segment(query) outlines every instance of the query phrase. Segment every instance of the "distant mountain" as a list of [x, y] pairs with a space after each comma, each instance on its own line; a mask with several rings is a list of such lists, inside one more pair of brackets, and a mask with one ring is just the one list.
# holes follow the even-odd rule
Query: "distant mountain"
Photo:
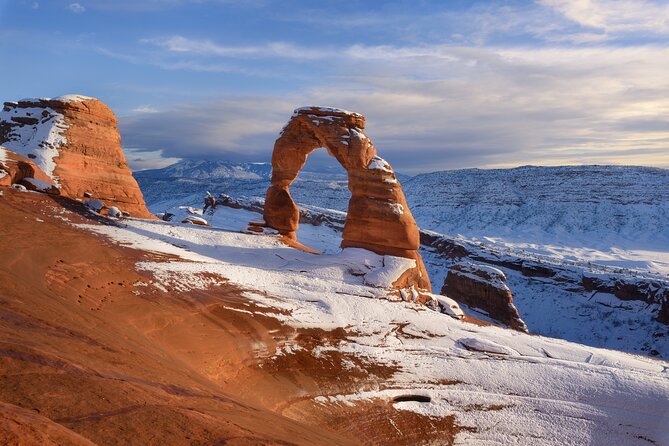
[[[150, 209], [156, 212], [162, 212], [168, 202], [194, 195], [203, 195], [207, 191], [217, 194], [223, 193], [238, 197], [242, 196], [263, 198], [270, 184], [271, 174], [271, 163], [238, 163], [226, 161], [192, 160], [184, 160], [170, 166], [160, 169], [140, 171], [134, 173]], [[297, 202], [342, 210], [346, 210], [350, 196], [347, 186], [347, 174], [340, 165], [330, 166], [312, 163], [307, 164], [291, 187], [291, 193]]]
[[195, 160], [184, 160], [164, 168], [158, 169], [140, 171], [135, 173], [135, 177], [146, 179], [157, 179], [178, 178], [196, 180], [220, 180], [225, 179], [248, 180], [250, 181], [257, 180], [269, 179], [271, 175], [271, 163], [236, 163], [225, 161]]

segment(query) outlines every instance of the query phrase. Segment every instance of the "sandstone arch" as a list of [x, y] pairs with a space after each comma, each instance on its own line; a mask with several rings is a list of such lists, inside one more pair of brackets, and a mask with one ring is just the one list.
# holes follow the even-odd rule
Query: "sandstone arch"
[[367, 249], [381, 255], [388, 255], [416, 259], [417, 269], [401, 279], [397, 287], [414, 285], [421, 289], [430, 290], [429, 279], [421, 258], [417, 251], [420, 245], [419, 231], [407, 204], [402, 188], [389, 164], [378, 155], [370, 139], [364, 134], [365, 118], [360, 114], [338, 109], [319, 107], [305, 107], [296, 110], [275, 143], [272, 158], [272, 185], [267, 191], [264, 214], [265, 224], [294, 240], [299, 220], [299, 211], [290, 194], [289, 187], [305, 164], [309, 154], [317, 148], [325, 147], [330, 155], [334, 156], [348, 173], [348, 187], [351, 193], [341, 248], [356, 247]]

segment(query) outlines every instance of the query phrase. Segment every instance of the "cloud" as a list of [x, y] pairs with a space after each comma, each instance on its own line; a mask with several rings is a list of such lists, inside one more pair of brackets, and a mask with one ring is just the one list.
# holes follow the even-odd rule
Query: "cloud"
[[655, 2], [640, 0], [540, 0], [540, 4], [554, 9], [570, 20], [586, 28], [596, 29], [611, 33], [622, 33], [643, 31], [660, 34], [669, 34], [669, 5], [665, 2]]
[[157, 169], [166, 167], [179, 161], [179, 158], [167, 157], [159, 150], [146, 150], [138, 148], [134, 148], [126, 146], [124, 150], [128, 164], [131, 170], [136, 171], [151, 169]]
[[273, 42], [259, 46], [225, 46], [217, 44], [209, 40], [190, 39], [179, 35], [162, 38], [141, 39], [139, 43], [152, 45], [166, 50], [172, 53], [193, 54], [204, 56], [212, 56], [228, 58], [275, 58], [298, 59], [308, 59], [313, 60], [329, 58], [335, 55], [332, 51], [322, 48], [311, 49], [282, 42]]
[[148, 13], [182, 7], [197, 5], [235, 5], [240, 7], [253, 8], [261, 7], [271, 0], [86, 0], [87, 7], [98, 10], [107, 11], [135, 12]]
[[269, 161], [274, 140], [296, 106], [308, 105], [334, 106], [359, 111], [367, 116], [367, 130], [381, 154], [399, 171], [414, 172], [466, 167], [495, 167], [525, 164], [625, 163], [669, 166], [669, 128], [661, 124], [669, 109], [669, 78], [669, 48], [654, 46], [619, 48], [612, 47], [564, 48], [486, 48], [434, 46], [408, 47], [358, 45], [339, 52], [342, 56], [336, 60], [337, 74], [307, 89], [279, 96], [229, 97], [214, 101], [176, 105], [170, 110], [121, 118], [124, 140], [136, 146], [163, 150], [166, 156], [224, 158], [240, 161]]
[[76, 14], [78, 14], [82, 13], [86, 11], [86, 9], [85, 7], [78, 3], [71, 3], [70, 5], [69, 3], [68, 9], [72, 12]]
[[131, 110], [132, 112], [137, 113], [156, 113], [160, 110], [147, 105], [143, 105], [135, 108]]

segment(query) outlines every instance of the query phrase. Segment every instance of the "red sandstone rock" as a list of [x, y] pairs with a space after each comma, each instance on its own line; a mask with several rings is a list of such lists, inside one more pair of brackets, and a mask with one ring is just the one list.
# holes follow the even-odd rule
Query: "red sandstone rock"
[[153, 218], [145, 206], [141, 191], [128, 166], [121, 147], [121, 141], [114, 113], [103, 103], [96, 99], [69, 95], [53, 99], [33, 99], [6, 103], [0, 115], [0, 143], [21, 154], [34, 159], [36, 164], [60, 186], [61, 194], [73, 198], [83, 198], [86, 192], [137, 217]]
[[348, 173], [348, 186], [352, 196], [349, 203], [348, 214], [343, 233], [342, 247], [360, 247], [380, 254], [416, 259], [417, 267], [401, 277], [394, 287], [405, 287], [413, 285], [421, 289], [430, 290], [429, 279], [421, 258], [417, 252], [420, 243], [418, 228], [406, 202], [401, 186], [389, 164], [379, 157], [370, 139], [364, 134], [365, 118], [360, 114], [337, 109], [317, 107], [306, 107], [297, 109], [275, 143], [272, 159], [272, 186], [267, 190], [264, 218], [267, 225], [278, 230], [283, 235], [294, 240], [300, 217], [300, 213], [289, 192], [289, 186], [295, 179], [310, 153], [320, 147], [324, 147], [338, 160]]
[[528, 332], [527, 327], [513, 304], [512, 294], [506, 283], [506, 277], [502, 271], [488, 266], [470, 263], [462, 263], [454, 265], [450, 268], [444, 283], [441, 293], [454, 299], [458, 302], [485, 311], [493, 318], [519, 331]]
[[[56, 195], [60, 194], [59, 191], [54, 185], [52, 179], [38, 167], [34, 162], [3, 147], [0, 147], [0, 186], [10, 186], [13, 184], [22, 184], [27, 188], [33, 190], [39, 189], [34, 185], [43, 183], [52, 187], [43, 188], [45, 192]], [[24, 180], [34, 179], [38, 181], [32, 183]]]

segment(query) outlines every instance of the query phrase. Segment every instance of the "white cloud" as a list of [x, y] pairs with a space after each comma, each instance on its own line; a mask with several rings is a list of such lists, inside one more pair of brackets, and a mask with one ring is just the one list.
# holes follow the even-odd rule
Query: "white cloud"
[[335, 61], [339, 75], [322, 81], [310, 89], [276, 97], [227, 98], [207, 103], [177, 105], [172, 110], [123, 119], [124, 140], [141, 147], [163, 148], [167, 156], [182, 157], [218, 156], [245, 161], [268, 160], [274, 140], [296, 106], [308, 105], [336, 106], [361, 112], [368, 117], [368, 131], [382, 155], [401, 171], [411, 172], [460, 167], [491, 167], [527, 164], [621, 163], [669, 166], [669, 128], [661, 125], [661, 117], [669, 115], [669, 48], [650, 46], [623, 48], [608, 47], [566, 48], [484, 48], [435, 46], [403, 47], [359, 45], [346, 51]]
[[163, 38], [141, 39], [140, 43], [153, 45], [166, 50], [172, 53], [195, 54], [206, 56], [249, 58], [270, 57], [292, 59], [322, 59], [334, 56], [332, 51], [324, 48], [312, 49], [281, 42], [273, 42], [259, 46], [226, 46], [217, 44], [209, 40], [190, 39], [179, 35]]
[[70, 5], [69, 3], [68, 9], [72, 12], [76, 14], [78, 14], [82, 13], [86, 11], [86, 8], [79, 3], [71, 3]]
[[553, 8], [570, 20], [584, 27], [601, 30], [610, 33], [647, 31], [652, 33], [665, 34], [669, 33], [669, 5], [665, 2], [655, 2], [640, 0], [539, 0], [540, 4]]
[[143, 105], [135, 108], [131, 110], [132, 112], [137, 113], [155, 113], [159, 111], [159, 110], [153, 107], [147, 105]]
[[124, 147], [124, 152], [126, 156], [126, 159], [131, 170], [136, 171], [150, 169], [157, 169], [165, 167], [180, 161], [180, 158], [168, 157], [163, 156], [162, 150], [146, 150], [139, 148]]

